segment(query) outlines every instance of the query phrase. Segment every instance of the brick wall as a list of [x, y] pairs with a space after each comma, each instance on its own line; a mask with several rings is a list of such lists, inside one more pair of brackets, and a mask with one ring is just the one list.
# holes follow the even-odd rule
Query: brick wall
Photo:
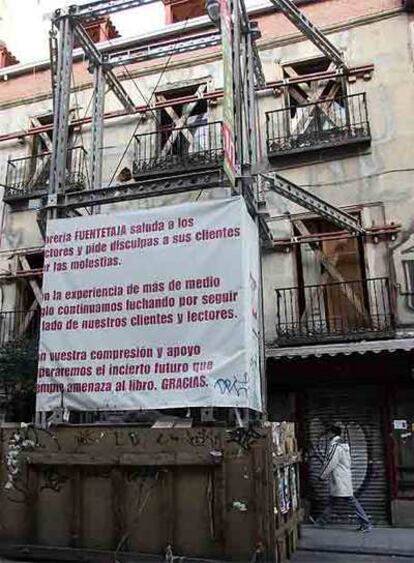
[[[304, 13], [309, 17], [312, 22], [319, 26], [324, 26], [339, 23], [344, 23], [353, 19], [402, 7], [401, 0], [320, 0], [322, 1], [302, 7]], [[28, 74], [0, 82], [0, 105], [20, 100], [29, 99], [39, 96], [49, 94], [51, 90], [51, 83], [49, 70], [40, 70], [32, 69]], [[256, 18], [261, 28], [263, 39], [281, 38], [292, 33], [297, 30], [280, 12], [265, 14]], [[78, 63], [74, 65], [75, 83], [79, 85], [92, 82], [92, 77], [88, 72], [84, 63]], [[135, 65], [130, 68], [143, 68], [154, 69], [154, 61], [140, 65]], [[189, 55], [183, 54], [172, 59], [185, 59]], [[164, 64], [164, 60], [158, 59], [157, 63]], [[189, 56], [194, 59], [197, 54], [193, 53]]]
[[[347, 22], [347, 21], [391, 10], [397, 8], [402, 8], [401, 0], [323, 0], [316, 3], [301, 7], [301, 11], [309, 18], [311, 22], [320, 27]], [[283, 14], [277, 12], [273, 14], [267, 14], [257, 19], [261, 29], [263, 38], [267, 39], [284, 36], [297, 30], [286, 18]]]

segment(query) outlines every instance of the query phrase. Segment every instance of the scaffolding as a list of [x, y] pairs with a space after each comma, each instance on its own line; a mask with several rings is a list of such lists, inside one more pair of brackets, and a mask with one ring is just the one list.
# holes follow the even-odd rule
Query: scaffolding
[[[248, 209], [257, 225], [262, 243], [272, 246], [273, 238], [267, 220], [266, 201], [260, 194], [269, 190], [315, 213], [351, 233], [361, 235], [365, 232], [356, 218], [289, 181], [278, 174], [258, 172], [267, 166], [257, 160], [256, 91], [286, 85], [289, 81], [284, 80], [277, 83], [266, 83], [257, 44], [260, 34], [257, 23], [251, 22], [243, 0], [232, 0], [228, 2], [230, 18], [231, 91], [233, 99], [231, 124], [227, 123], [234, 141], [234, 178], [219, 167], [207, 170], [132, 181], [125, 184], [102, 186], [102, 155], [104, 120], [108, 117], [148, 111], [149, 106], [138, 107], [114, 71], [115, 67], [159, 59], [216, 46], [224, 41], [217, 27], [202, 33], [190, 34], [170, 40], [107, 52], [98, 49], [84, 29], [84, 24], [119, 11], [149, 4], [156, 0], [99, 0], [55, 12], [50, 40], [51, 69], [53, 96], [53, 137], [50, 154], [50, 171], [47, 195], [39, 212], [39, 225], [43, 234], [49, 219], [78, 215], [82, 208], [89, 210], [104, 204], [210, 188], [225, 187], [244, 197]], [[65, 183], [70, 115], [71, 83], [75, 37], [82, 48], [94, 77], [92, 114], [81, 122], [91, 122], [91, 139], [88, 158], [90, 185], [88, 190], [68, 190]], [[272, 0], [273, 4], [311, 41], [335, 64], [336, 71], [330, 70], [322, 75], [345, 76], [354, 72], [370, 72], [366, 67], [358, 70], [348, 68], [340, 52], [299, 10], [290, 0]], [[105, 94], [109, 89], [122, 105], [122, 110], [105, 115]], [[36, 281], [29, 276], [27, 263], [20, 260], [24, 274], [28, 277], [36, 298], [33, 308], [41, 303], [41, 295]], [[216, 99], [223, 96], [223, 91], [198, 93], [194, 98]], [[264, 357], [262, 340], [262, 388], [264, 394]], [[173, 103], [167, 100], [158, 105], [172, 107]], [[37, 125], [36, 131], [43, 132], [49, 128]]]

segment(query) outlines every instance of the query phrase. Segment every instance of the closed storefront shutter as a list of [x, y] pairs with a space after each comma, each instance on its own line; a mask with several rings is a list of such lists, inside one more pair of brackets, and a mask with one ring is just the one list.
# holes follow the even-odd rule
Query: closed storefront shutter
[[[318, 479], [328, 444], [326, 433], [327, 428], [334, 423], [343, 429], [343, 438], [349, 443], [351, 451], [354, 494], [359, 500], [375, 524], [388, 523], [388, 489], [386, 478], [384, 445], [380, 407], [380, 397], [377, 387], [354, 387], [352, 388], [316, 388], [308, 391], [305, 403], [304, 427], [307, 450], [307, 461], [308, 477], [305, 484], [306, 494], [311, 504], [311, 512], [313, 516], [319, 515], [326, 505], [328, 497], [328, 484]], [[352, 523], [356, 522], [346, 502], [338, 501], [331, 519], [340, 523]]]

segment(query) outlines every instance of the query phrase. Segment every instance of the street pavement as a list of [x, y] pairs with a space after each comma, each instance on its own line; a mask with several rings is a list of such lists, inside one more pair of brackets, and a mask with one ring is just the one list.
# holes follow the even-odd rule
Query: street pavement
[[298, 551], [290, 563], [403, 563], [414, 562], [414, 557], [399, 557], [389, 556], [367, 555], [354, 555], [350, 554], [328, 553], [314, 552]]
[[321, 528], [303, 525], [299, 550], [291, 563], [403, 563], [414, 562], [414, 529], [376, 527], [368, 534], [363, 534], [348, 527], [331, 527]]
[[[321, 528], [305, 525], [302, 529], [300, 544], [299, 548], [290, 563], [414, 563], [414, 529], [388, 528], [374, 528], [371, 533], [362, 534], [349, 527], [331, 527]], [[24, 563], [16, 561], [10, 561], [0, 557], [0, 563]]]

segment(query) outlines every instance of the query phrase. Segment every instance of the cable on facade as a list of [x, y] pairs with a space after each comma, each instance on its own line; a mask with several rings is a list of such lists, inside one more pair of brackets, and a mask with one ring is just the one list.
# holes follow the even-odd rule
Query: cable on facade
[[[160, 126], [162, 125], [158, 117], [157, 113], [154, 109], [150, 107], [150, 99], [148, 100], [139, 87], [137, 82], [130, 72], [124, 62], [120, 66], [122, 67], [142, 98], [144, 102], [152, 114], [154, 118]], [[102, 30], [105, 36], [107, 41], [112, 45], [112, 41], [107, 34], [105, 30]], [[185, 25], [187, 24], [188, 18], [185, 23]], [[156, 88], [159, 85], [157, 84]], [[146, 111], [145, 113], [142, 115], [145, 115]]]
[[385, 175], [396, 173], [407, 172], [414, 172], [414, 168], [402, 168], [400, 169], [392, 169], [364, 176], [355, 177], [353, 178], [345, 179], [341, 181], [330, 182], [326, 182], [314, 184], [300, 184], [299, 187], [306, 188], [341, 185], [351, 183], [358, 182], [362, 180], [378, 177]]
[[[76, 85], [75, 76], [72, 68], [72, 73], [73, 91], [75, 98], [76, 103], [78, 120], [83, 122], [86, 118], [93, 101], [93, 94], [91, 94], [89, 101], [84, 114], [84, 118], [81, 118], [79, 109], [80, 107], [79, 100], [76, 89]], [[75, 134], [73, 142], [75, 144], [79, 135], [83, 146], [85, 146], [82, 131], [82, 123], [79, 127], [79, 131]]]
[[[146, 104], [146, 108], [150, 110], [158, 124], [161, 126], [159, 119], [154, 110], [150, 106], [151, 102], [158, 87], [170, 63], [172, 58], [175, 54], [173, 50], [168, 57], [166, 62], [152, 91], [148, 99], [145, 96], [140, 89], [136, 81], [127, 68], [125, 64], [122, 64], [127, 74]], [[110, 187], [134, 138], [135, 135], [144, 118], [145, 112], [140, 117], [126, 146], [108, 185]], [[188, 15], [184, 23], [184, 25], [178, 37], [180, 37], [184, 35], [189, 19], [192, 17], [195, 7]], [[111, 41], [105, 31], [104, 32], [107, 39], [111, 44]]]

